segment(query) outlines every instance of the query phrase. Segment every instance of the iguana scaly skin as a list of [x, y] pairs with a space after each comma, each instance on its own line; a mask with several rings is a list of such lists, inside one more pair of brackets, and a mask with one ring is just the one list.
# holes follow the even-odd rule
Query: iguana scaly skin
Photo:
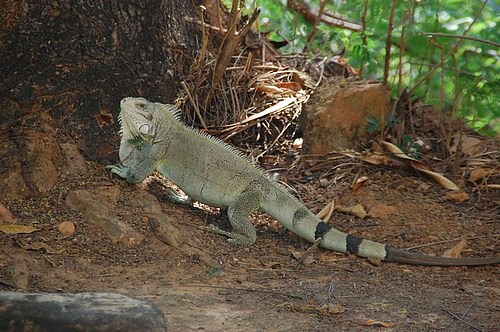
[[333, 228], [307, 209], [300, 201], [270, 178], [242, 154], [221, 140], [186, 126], [180, 122], [178, 110], [172, 105], [150, 102], [143, 98], [124, 98], [121, 102], [120, 118], [122, 135], [119, 154], [121, 166], [107, 166], [111, 171], [132, 183], [138, 183], [144, 180], [152, 171], [156, 170], [179, 186], [192, 199], [217, 207], [226, 208], [233, 231], [225, 231], [212, 225], [214, 231], [229, 237], [228, 241], [240, 245], [252, 245], [256, 239], [256, 232], [249, 215], [259, 210], [269, 214], [289, 230], [311, 242], [321, 237], [321, 246], [339, 252], [355, 254], [362, 257], [375, 258], [385, 261], [421, 265], [480, 265], [500, 263], [500, 258], [454, 258], [436, 257], [395, 249], [386, 245], [347, 234]]

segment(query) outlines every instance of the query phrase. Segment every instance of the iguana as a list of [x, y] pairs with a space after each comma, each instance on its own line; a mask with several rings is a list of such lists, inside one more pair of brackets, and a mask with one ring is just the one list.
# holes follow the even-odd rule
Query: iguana
[[396, 262], [417, 265], [436, 265], [440, 266], [500, 264], [500, 258], [458, 258], [436, 257], [413, 252], [402, 251], [383, 244], [344, 233], [324, 222], [309, 210], [296, 198], [283, 187], [271, 179], [240, 152], [221, 140], [185, 125], [180, 120], [179, 112], [173, 105], [150, 102], [143, 98], [128, 98], [121, 99], [120, 105], [121, 139], [119, 155], [122, 164], [106, 166], [112, 172], [132, 183], [142, 182], [152, 171], [156, 170], [176, 184], [180, 188], [192, 199], [217, 207], [226, 208], [232, 231], [225, 231], [213, 225], [209, 226], [214, 232], [227, 236], [229, 242], [250, 247], [256, 240], [256, 231], [250, 220], [250, 215], [259, 210], [269, 214], [287, 229], [311, 242], [321, 238], [320, 246], [331, 250], [389, 262]]

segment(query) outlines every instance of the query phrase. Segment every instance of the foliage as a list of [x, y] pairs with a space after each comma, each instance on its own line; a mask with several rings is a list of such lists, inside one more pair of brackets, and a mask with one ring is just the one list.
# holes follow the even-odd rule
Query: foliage
[[[470, 0], [412, 0], [396, 2], [388, 82], [393, 86], [393, 94], [398, 95], [398, 86], [406, 88], [443, 111], [450, 111], [468, 121], [471, 127], [490, 134], [500, 133], [500, 103], [499, 99], [500, 83], [500, 55], [498, 47], [499, 35], [497, 25], [500, 18], [497, 14], [500, 6], [491, 0], [482, 8], [484, 1]], [[307, 45], [309, 52], [329, 56], [344, 48], [347, 61], [355, 67], [363, 66], [363, 77], [383, 78], [386, 39], [392, 2], [385, 0], [369, 0], [366, 18], [366, 46], [361, 33], [319, 24], [313, 41], [308, 45], [307, 40], [313, 28], [301, 15], [288, 9], [285, 0], [246, 0], [245, 5], [250, 10], [258, 6], [262, 10], [259, 20], [259, 31], [267, 33], [269, 39], [278, 41], [286, 40], [290, 43], [283, 51], [291, 53], [302, 52]], [[339, 13], [359, 24], [364, 1], [359, 0], [343, 1], [327, 1], [326, 10]], [[468, 40], [459, 38], [469, 27], [466, 36], [482, 40]], [[320, 0], [310, 0], [309, 5], [319, 9]], [[453, 36], [430, 36], [422, 33], [442, 33]], [[404, 50], [403, 54], [399, 54], [400, 45]], [[404, 40], [400, 40], [404, 26]], [[494, 45], [480, 41], [492, 41]], [[487, 127], [488, 122], [496, 127]], [[402, 71], [401, 79], [397, 74]]]

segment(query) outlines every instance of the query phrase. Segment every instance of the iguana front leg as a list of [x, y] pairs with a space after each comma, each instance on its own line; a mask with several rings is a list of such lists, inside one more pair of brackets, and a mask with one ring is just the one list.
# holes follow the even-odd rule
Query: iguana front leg
[[263, 199], [263, 194], [261, 190], [255, 189], [247, 189], [239, 195], [236, 198], [228, 208], [228, 215], [230, 223], [232, 227], [232, 232], [225, 231], [214, 225], [210, 225], [210, 229], [215, 232], [229, 237], [228, 242], [240, 245], [249, 246], [255, 243], [256, 237], [256, 230], [250, 219], [250, 215], [259, 209]]
[[123, 160], [118, 166], [114, 165], [107, 165], [106, 168], [111, 170], [111, 172], [118, 175], [126, 180], [131, 183], [139, 183], [143, 181], [156, 167], [155, 163], [155, 159], [152, 155], [151, 151], [152, 147], [150, 146], [145, 146], [140, 149], [132, 150], [129, 154], [126, 160]]

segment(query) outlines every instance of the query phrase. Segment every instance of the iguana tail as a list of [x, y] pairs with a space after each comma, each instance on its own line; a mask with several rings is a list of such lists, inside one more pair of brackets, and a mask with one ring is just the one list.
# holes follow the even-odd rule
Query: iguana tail
[[415, 265], [450, 266], [470, 266], [500, 264], [500, 258], [495, 257], [491, 258], [459, 258], [437, 257], [393, 248], [384, 244], [365, 239], [344, 233], [323, 222], [323, 221], [311, 212], [299, 201], [292, 195], [277, 185], [277, 192], [268, 196], [262, 207], [263, 210], [277, 220], [285, 227], [296, 234], [311, 242], [313, 242], [320, 237], [323, 239], [319, 246], [338, 252], [354, 254], [361, 257], [374, 258], [389, 262], [394, 262]]

